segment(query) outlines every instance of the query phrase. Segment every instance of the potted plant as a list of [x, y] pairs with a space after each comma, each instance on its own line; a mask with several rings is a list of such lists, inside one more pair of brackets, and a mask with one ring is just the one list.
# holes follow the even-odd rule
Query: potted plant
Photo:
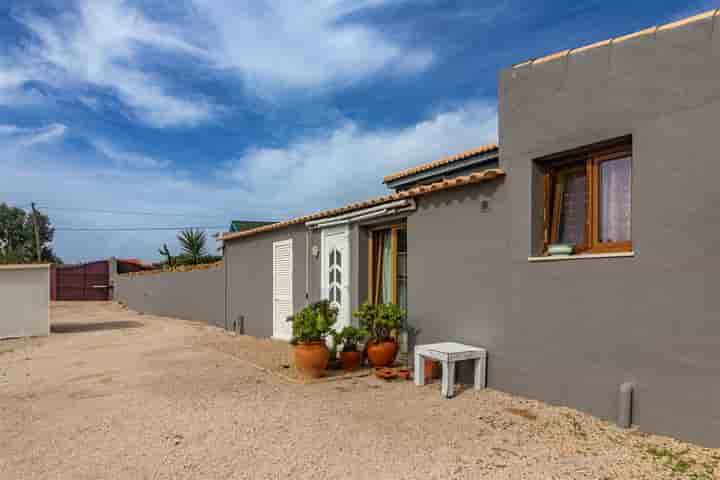
[[380, 304], [376, 305], [365, 302], [358, 311], [354, 312], [354, 316], [360, 320], [361, 327], [369, 332], [369, 338], [366, 348], [369, 361], [375, 367], [383, 367], [391, 365], [394, 361], [398, 351], [398, 345], [394, 335], [396, 335], [405, 314], [404, 310], [392, 303]]
[[340, 352], [340, 358], [343, 369], [347, 371], [353, 371], [357, 369], [362, 362], [363, 353], [358, 350], [358, 344], [362, 342], [367, 336], [368, 332], [364, 329], [351, 326], [346, 326], [339, 332], [333, 334], [336, 345], [342, 345], [342, 349]]
[[312, 378], [318, 378], [323, 375], [327, 367], [330, 354], [324, 339], [332, 332], [332, 327], [337, 320], [338, 310], [326, 300], [307, 305], [299, 312], [287, 318], [292, 324], [293, 335], [291, 342], [295, 347], [294, 354], [296, 367], [304, 374]]

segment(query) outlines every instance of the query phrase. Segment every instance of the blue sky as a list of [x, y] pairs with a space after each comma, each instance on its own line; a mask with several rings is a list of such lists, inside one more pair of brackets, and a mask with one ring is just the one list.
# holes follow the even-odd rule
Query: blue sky
[[58, 228], [54, 249], [68, 262], [116, 256], [155, 259], [160, 244], [176, 245], [172, 231], [101, 231], [106, 228], [220, 226], [234, 219], [280, 219], [383, 193], [382, 176], [392, 171], [497, 140], [497, 71], [527, 59], [627, 33], [720, 6], [717, 1], [588, 1], [312, 0], [205, 0], [149, 1], [93, 0], [23, 1], [4, 2], [0, 8], [0, 200], [16, 205], [38, 202]]

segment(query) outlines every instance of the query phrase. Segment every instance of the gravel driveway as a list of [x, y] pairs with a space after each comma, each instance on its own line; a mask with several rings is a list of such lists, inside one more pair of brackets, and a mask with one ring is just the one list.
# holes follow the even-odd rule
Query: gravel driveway
[[[452, 400], [441, 400], [437, 384], [418, 389], [409, 382], [384, 383], [371, 377], [304, 385], [291, 384], [213, 346], [214, 342], [225, 346], [230, 334], [196, 323], [133, 313], [111, 303], [62, 303], [52, 306], [53, 334], [45, 339], [0, 341], [0, 478], [5, 479], [278, 479], [293, 478], [446, 479], [546, 479], [713, 478], [720, 451], [700, 448], [666, 438], [621, 431], [601, 421], [569, 409], [553, 407], [491, 390], [477, 392], [468, 389]], [[255, 348], [251, 340], [242, 339], [247, 349]]]

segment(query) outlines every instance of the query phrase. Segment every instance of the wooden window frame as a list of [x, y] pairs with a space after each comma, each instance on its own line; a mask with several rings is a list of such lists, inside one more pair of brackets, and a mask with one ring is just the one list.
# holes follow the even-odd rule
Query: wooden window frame
[[378, 260], [377, 249], [381, 246], [377, 245], [376, 236], [378, 232], [390, 232], [391, 236], [391, 254], [392, 258], [391, 267], [391, 299], [393, 303], [398, 304], [399, 299], [398, 284], [399, 280], [398, 271], [398, 233], [401, 229], [407, 231], [407, 224], [394, 224], [370, 228], [368, 237], [368, 302], [375, 304], [379, 303], [380, 293], [376, 288], [380, 283], [376, 277], [380, 275], [381, 269], [377, 264]]
[[[553, 243], [557, 243], [559, 236], [560, 215], [555, 215], [559, 210], [559, 202], [562, 202], [562, 191], [557, 189], [560, 180], [570, 174], [585, 171], [586, 184], [585, 219], [585, 242], [580, 245], [576, 245], [574, 253], [609, 253], [630, 252], [633, 248], [632, 240], [616, 242], [600, 242], [600, 195], [602, 190], [600, 167], [603, 162], [629, 157], [631, 162], [631, 176], [630, 181], [632, 187], [632, 146], [629, 142], [619, 145], [594, 150], [551, 162], [545, 169], [544, 182], [544, 203], [543, 207], [544, 241], [543, 252], [547, 253], [548, 246]], [[630, 206], [632, 223], [632, 195]]]

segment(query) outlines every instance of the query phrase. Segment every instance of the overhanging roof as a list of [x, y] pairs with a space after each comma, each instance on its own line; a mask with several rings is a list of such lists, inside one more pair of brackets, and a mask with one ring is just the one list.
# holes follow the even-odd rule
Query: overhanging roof
[[222, 235], [218, 239], [225, 241], [247, 237], [257, 234], [281, 229], [294, 225], [303, 224], [310, 221], [326, 218], [402, 199], [413, 198], [431, 193], [467, 185], [484, 182], [505, 176], [504, 169], [494, 168], [425, 185], [415, 187], [396, 193], [379, 197], [333, 209], [327, 210], [256, 228], [239, 232], [229, 232]]
[[497, 152], [499, 148], [497, 144], [489, 144], [480, 147], [449, 156], [416, 166], [388, 175], [384, 177], [383, 182], [388, 183], [406, 177], [464, 160], [478, 155]]

